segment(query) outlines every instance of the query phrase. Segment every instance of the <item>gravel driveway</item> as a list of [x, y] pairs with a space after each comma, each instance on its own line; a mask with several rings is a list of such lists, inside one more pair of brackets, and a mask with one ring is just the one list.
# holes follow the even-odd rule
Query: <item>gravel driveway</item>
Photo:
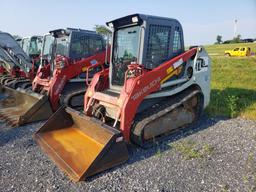
[[74, 183], [69, 180], [42, 152], [32, 139], [32, 135], [42, 123], [38, 123], [13, 129], [1, 122], [0, 125], [0, 191], [61, 191], [132, 191], [228, 191], [256, 191], [256, 122], [242, 119], [235, 119], [209, 118], [205, 116], [202, 120], [192, 127], [179, 132], [174, 135], [169, 137], [151, 149], [145, 150], [133, 146], [129, 146], [129, 151], [130, 157], [128, 162], [120, 166], [104, 172], [95, 176], [84, 182]]

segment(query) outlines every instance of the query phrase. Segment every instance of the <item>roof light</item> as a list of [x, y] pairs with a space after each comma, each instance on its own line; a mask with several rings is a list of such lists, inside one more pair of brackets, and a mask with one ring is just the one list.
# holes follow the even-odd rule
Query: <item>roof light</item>
[[138, 17], [136, 16], [134, 17], [132, 17], [132, 21], [133, 23], [137, 23], [138, 21]]
[[107, 24], [109, 25], [108, 26], [111, 28], [115, 27], [114, 26], [112, 22]]

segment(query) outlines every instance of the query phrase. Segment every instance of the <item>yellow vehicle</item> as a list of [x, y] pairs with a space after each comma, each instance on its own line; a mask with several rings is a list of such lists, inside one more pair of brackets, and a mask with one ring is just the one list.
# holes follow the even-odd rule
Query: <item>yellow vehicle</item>
[[251, 54], [251, 49], [248, 47], [240, 47], [236, 48], [232, 50], [226, 50], [225, 52], [225, 56], [238, 56], [236, 57], [250, 56]]

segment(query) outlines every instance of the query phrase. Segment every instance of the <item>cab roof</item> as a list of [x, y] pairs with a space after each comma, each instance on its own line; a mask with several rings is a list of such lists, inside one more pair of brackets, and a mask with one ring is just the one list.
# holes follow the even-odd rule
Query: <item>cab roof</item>
[[[171, 18], [157, 16], [141, 14], [137, 13], [135, 14], [133, 14], [123, 17], [107, 22], [106, 25], [109, 26], [111, 22], [114, 28], [118, 28], [119, 26], [123, 26], [130, 25], [134, 23], [138, 24], [142, 24], [143, 21], [156, 20], [166, 21], [167, 23], [170, 22], [175, 22], [179, 24], [177, 25], [180, 25], [179, 21], [175, 19]], [[137, 18], [136, 17], [138, 18], [133, 21], [133, 18]], [[137, 19], [137, 22], [133, 22], [136, 21]]]

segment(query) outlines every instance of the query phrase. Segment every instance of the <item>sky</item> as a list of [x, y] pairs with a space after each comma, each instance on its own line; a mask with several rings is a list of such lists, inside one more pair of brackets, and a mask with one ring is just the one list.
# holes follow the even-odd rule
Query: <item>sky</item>
[[1, 10], [0, 13], [0, 31], [4, 31], [16, 35], [24, 36], [37, 35], [42, 35], [51, 30], [68, 27], [92, 30], [96, 24], [104, 25], [108, 21], [135, 13], [147, 14], [178, 19], [183, 26], [185, 45], [200, 45], [213, 44], [216, 40], [218, 34], [222, 36], [223, 40], [232, 39], [234, 34], [234, 20], [238, 19], [237, 30], [237, 34], [241, 34], [242, 38], [256, 38], [256, 0], [174, 0], [126, 0], [124, 1], [118, 0], [42, 0], [1, 0], [0, 5]]

